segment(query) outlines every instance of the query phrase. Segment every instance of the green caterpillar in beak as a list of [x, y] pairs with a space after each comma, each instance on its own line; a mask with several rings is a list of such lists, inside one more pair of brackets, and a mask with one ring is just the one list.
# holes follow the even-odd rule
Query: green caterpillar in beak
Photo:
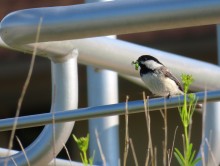
[[132, 61], [132, 65], [135, 65], [135, 70], [138, 70], [139, 67], [139, 63], [136, 61]]

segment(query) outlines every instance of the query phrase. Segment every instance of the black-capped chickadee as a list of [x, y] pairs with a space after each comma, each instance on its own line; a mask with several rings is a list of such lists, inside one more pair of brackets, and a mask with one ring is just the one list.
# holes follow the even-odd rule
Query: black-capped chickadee
[[183, 89], [178, 79], [157, 59], [156, 58], [149, 55], [143, 55], [139, 57], [137, 61], [131, 63], [135, 64], [135, 67], [137, 71], [140, 66], [140, 74], [141, 78], [144, 82], [148, 89], [155, 95], [169, 98], [171, 96], [179, 95], [183, 95]]

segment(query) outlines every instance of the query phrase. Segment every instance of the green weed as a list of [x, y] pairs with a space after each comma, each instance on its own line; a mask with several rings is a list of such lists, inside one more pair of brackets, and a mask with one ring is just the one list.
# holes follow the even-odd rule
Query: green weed
[[194, 144], [190, 143], [189, 132], [189, 126], [192, 119], [193, 113], [194, 113], [197, 102], [196, 96], [193, 94], [188, 94], [189, 88], [190, 86], [193, 82], [194, 81], [192, 76], [190, 75], [183, 74], [181, 78], [182, 78], [182, 80], [184, 88], [184, 102], [183, 106], [178, 108], [181, 119], [184, 129], [184, 150], [183, 155], [176, 147], [175, 150], [174, 155], [181, 166], [194, 166], [202, 159], [200, 158], [195, 158], [196, 151], [194, 150], [193, 149], [193, 145]]
[[87, 152], [89, 144], [89, 135], [88, 133], [86, 137], [82, 137], [78, 138], [73, 134], [73, 136], [72, 134], [73, 138], [77, 144], [78, 147], [81, 152], [80, 151], [80, 156], [83, 164], [84, 166], [88, 166], [88, 163], [90, 166], [94, 165], [93, 164], [94, 159], [95, 153], [94, 151], [93, 156], [88, 159], [87, 154]]

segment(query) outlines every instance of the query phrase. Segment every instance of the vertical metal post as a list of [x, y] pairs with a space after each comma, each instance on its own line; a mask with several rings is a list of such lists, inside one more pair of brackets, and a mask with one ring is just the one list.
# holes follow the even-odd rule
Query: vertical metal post
[[220, 65], [220, 24], [218, 24], [217, 27], [217, 44], [218, 58], [218, 65]]
[[[97, 139], [95, 134], [95, 130], [97, 130], [99, 134], [99, 137], [103, 154], [108, 165], [118, 165], [119, 159], [119, 153], [118, 130], [118, 125], [119, 123], [118, 116], [109, 116], [111, 117], [97, 118], [89, 120], [89, 128], [91, 141], [90, 142], [90, 155], [92, 155], [95, 150], [95, 159], [94, 164], [101, 164], [102, 161], [99, 148], [97, 144]], [[118, 89], [117, 74], [114, 72], [106, 70], [102, 70], [96, 69], [92, 67], [87, 67], [88, 79], [88, 88], [89, 102], [89, 106], [94, 106], [107, 104], [118, 103]]]
[[[207, 103], [207, 107], [205, 109], [205, 115], [202, 116], [204, 116], [205, 124], [203, 129], [204, 135], [201, 146], [199, 155], [197, 156], [202, 157], [206, 158], [205, 159], [206, 165], [219, 165], [220, 163], [220, 156], [219, 158], [220, 150], [220, 102], [210, 102], [212, 103]], [[217, 37], [218, 63], [220, 66], [220, 25], [217, 25]], [[201, 152], [202, 154], [203, 152], [204, 156], [202, 156]], [[202, 165], [202, 163], [198, 164], [201, 165]]]
[[[90, 144], [90, 155], [94, 155], [93, 154], [95, 150], [95, 155], [94, 164], [104, 164], [101, 157], [100, 150], [97, 143], [97, 138], [95, 132], [96, 129], [98, 133], [102, 151], [105, 158], [106, 164], [110, 166], [112, 165], [116, 166], [120, 164], [119, 149], [119, 136], [118, 132], [119, 120], [118, 116], [109, 116], [111, 117], [97, 118], [89, 120]], [[87, 68], [88, 100], [89, 106], [93, 106], [109, 104], [118, 103], [118, 76], [116, 72], [93, 68], [95, 67], [88, 66]], [[102, 2], [108, 0], [86, 0], [87, 3], [94, 2]]]
[[210, 103], [207, 103], [206, 113], [205, 120], [205, 129], [204, 127], [205, 133], [205, 138], [201, 141], [205, 141], [203, 142], [204, 148], [204, 152], [207, 165], [219, 165], [220, 161], [219, 155], [220, 153], [220, 112], [220, 102], [214, 102]]
[[[205, 119], [206, 123], [205, 130], [205, 137], [207, 138], [210, 148], [211, 149], [209, 149], [206, 144], [206, 151], [208, 151], [208, 155], [205, 156], [208, 156], [208, 165], [219, 165], [220, 163], [220, 156], [219, 158], [220, 150], [220, 102], [216, 102], [214, 103], [208, 103], [207, 106], [207, 110]], [[218, 59], [218, 65], [220, 65], [220, 25], [217, 25], [217, 41]]]

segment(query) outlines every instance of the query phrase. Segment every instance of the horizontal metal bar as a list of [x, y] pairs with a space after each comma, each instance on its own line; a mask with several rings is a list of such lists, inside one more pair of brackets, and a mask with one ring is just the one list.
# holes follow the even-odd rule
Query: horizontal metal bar
[[[125, 114], [125, 107], [126, 103], [124, 102], [122, 103], [99, 106], [95, 107], [83, 108], [75, 110], [63, 111], [64, 112], [47, 113], [27, 116], [19, 117], [17, 123], [17, 129], [32, 127], [41, 126], [47, 124], [52, 123], [52, 119], [54, 114], [55, 123], [59, 123], [64, 122], [80, 120], [86, 120], [92, 118], [108, 116], [113, 115], [121, 115]], [[167, 107], [168, 108], [172, 108], [180, 106], [183, 102], [183, 96], [176, 96], [168, 99], [164, 98], [160, 98], [150, 99], [148, 102], [149, 111], [157, 110], [159, 109], [163, 109], [164, 107], [165, 102]], [[219, 101], [220, 99], [220, 90], [216, 91], [212, 91], [204, 92], [195, 93], [197, 98], [198, 98], [198, 103], [203, 103], [204, 101], [204, 97], [206, 97], [206, 101], [210, 102], [215, 101]], [[134, 101], [128, 102], [128, 114], [142, 112], [144, 111], [144, 104], [143, 100], [138, 100], [140, 101]], [[11, 130], [14, 122], [14, 118], [10, 118], [8, 119], [4, 119], [0, 120], [0, 131], [4, 131]]]
[[0, 32], [1, 36], [5, 42], [11, 46], [14, 45], [31, 43], [35, 42], [36, 31], [40, 19], [42, 16], [43, 20], [41, 31], [40, 41], [52, 41], [63, 40], [101, 36], [139, 32], [185, 27], [213, 24], [216, 24], [220, 22], [220, 0], [198, 1], [162, 1], [164, 2], [159, 1], [133, 0], [128, 0], [126, 1], [118, 1], [99, 3], [85, 4], [69, 6], [40, 8], [22, 10], [11, 13], [4, 18], [1, 23]]
[[[79, 51], [79, 63], [90, 65], [100, 68], [112, 70], [116, 71], [121, 74], [129, 75], [139, 77], [139, 72], [137, 72], [131, 64], [131, 62], [137, 59], [140, 55], [147, 54], [151, 55], [156, 57], [175, 74], [176, 77], [180, 78], [181, 74], [185, 73], [193, 75], [195, 81], [190, 88], [195, 91], [211, 90], [220, 89], [220, 71], [220, 67], [216, 65], [175, 54], [131, 43], [115, 39], [111, 39], [106, 37], [95, 37], [97, 38], [92, 38], [73, 40], [66, 41], [50, 42], [38, 43], [38, 55], [47, 57], [52, 58], [64, 57], [76, 47]], [[31, 52], [35, 46], [35, 44], [29, 44], [27, 45], [19, 46], [17, 49], [21, 51]], [[208, 78], [202, 76], [209, 76], [209, 80]]]

